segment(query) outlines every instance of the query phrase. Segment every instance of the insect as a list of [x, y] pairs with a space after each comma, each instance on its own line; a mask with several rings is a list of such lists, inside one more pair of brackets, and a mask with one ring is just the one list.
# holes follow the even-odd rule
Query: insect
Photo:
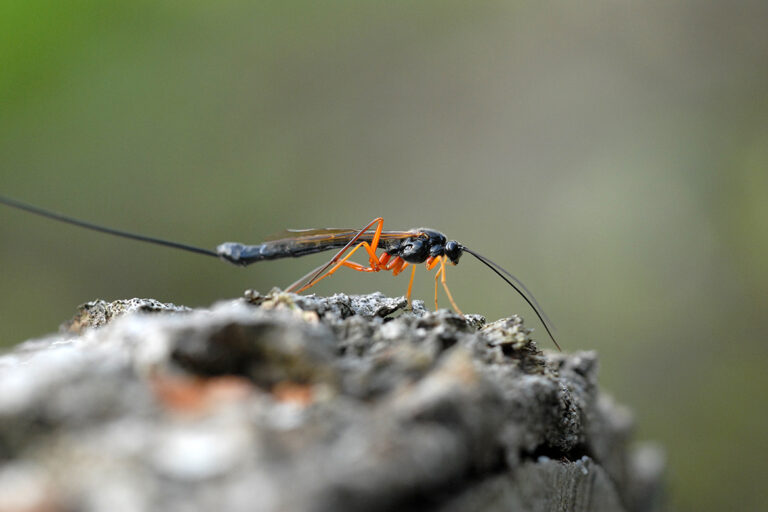
[[[450, 240], [441, 232], [427, 228], [418, 228], [405, 231], [383, 231], [383, 217], [376, 218], [360, 230], [331, 228], [323, 229], [288, 230], [276, 237], [256, 245], [248, 245], [235, 242], [226, 242], [219, 245], [213, 250], [123, 231], [91, 223], [37, 207], [14, 199], [0, 196], [0, 203], [41, 216], [95, 231], [218, 258], [236, 265], [244, 266], [261, 261], [302, 256], [337, 249], [336, 254], [326, 263], [313, 270], [289, 286], [286, 291], [303, 292], [343, 267], [362, 272], [390, 271], [396, 276], [411, 266], [411, 273], [406, 297], [410, 305], [416, 265], [424, 263], [429, 271], [437, 268], [435, 275], [435, 309], [437, 309], [438, 282], [442, 285], [455, 311], [462, 315], [446, 283], [446, 263], [455, 266], [466, 251], [493, 271], [514, 289], [534, 311], [559, 351], [560, 347], [551, 331], [551, 323], [532, 294], [520, 280], [494, 262], [454, 240]], [[351, 257], [361, 249], [368, 256], [368, 266], [350, 261]]]

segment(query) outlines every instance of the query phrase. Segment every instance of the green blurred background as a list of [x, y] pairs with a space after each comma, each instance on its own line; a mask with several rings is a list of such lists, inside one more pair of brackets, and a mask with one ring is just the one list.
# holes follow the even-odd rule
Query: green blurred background
[[[679, 511], [765, 510], [768, 492], [761, 476], [768, 451], [766, 378], [768, 314], [768, 6], [765, 2], [662, 1], [534, 2], [186, 2], [14, 1], [0, 3], [0, 193], [111, 226], [213, 248], [221, 241], [256, 242], [287, 227], [359, 227], [380, 214], [390, 229], [432, 226], [503, 264], [531, 288], [555, 323], [565, 350], [599, 349], [602, 385], [637, 413], [638, 437], [661, 441], [668, 452], [671, 502]], [[287, 284], [323, 260], [323, 255], [239, 269], [202, 257], [83, 231], [0, 207], [0, 340], [4, 346], [54, 331], [80, 303], [96, 298], [148, 297], [193, 306]], [[520, 312], [550, 346], [529, 308], [496, 276], [466, 255], [461, 266], [448, 269], [449, 284], [462, 309], [496, 318]], [[403, 295], [408, 278], [342, 272], [316, 287], [317, 293], [381, 291]], [[432, 301], [431, 275], [418, 272], [415, 296]]]

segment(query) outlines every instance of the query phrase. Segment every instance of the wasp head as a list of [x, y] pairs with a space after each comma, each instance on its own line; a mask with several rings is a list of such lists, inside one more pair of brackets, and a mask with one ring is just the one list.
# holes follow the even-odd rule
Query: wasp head
[[463, 248], [458, 242], [454, 240], [449, 240], [445, 245], [444, 249], [444, 253], [452, 264], [456, 265], [463, 253]]

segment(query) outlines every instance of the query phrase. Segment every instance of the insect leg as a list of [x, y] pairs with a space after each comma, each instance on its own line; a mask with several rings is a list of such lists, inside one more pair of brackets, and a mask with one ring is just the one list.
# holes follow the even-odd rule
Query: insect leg
[[[463, 315], [462, 311], [457, 306], [447, 285], [446, 281], [445, 262], [447, 257], [443, 256], [440, 263], [441, 267], [438, 273], [441, 274], [441, 282], [446, 293], [456, 313]], [[436, 277], [437, 280], [437, 274]]]
[[[296, 292], [300, 293], [313, 286], [323, 279], [332, 275], [342, 266], [346, 266], [355, 270], [367, 272], [375, 272], [380, 270], [377, 259], [376, 267], [372, 266], [366, 267], [357, 263], [347, 261], [358, 249], [363, 248], [369, 249], [370, 247], [367, 242], [362, 242], [340, 260], [335, 263], [326, 273], [318, 277], [314, 277], [305, 285]], [[321, 271], [326, 269], [326, 265]]]
[[350, 268], [357, 271], [364, 272], [376, 272], [380, 269], [376, 269], [370, 266], [365, 266], [361, 264], [353, 262], [348, 261], [340, 262], [343, 266]]
[[435, 310], [438, 310], [438, 279], [440, 280], [454, 310], [459, 314], [463, 314], [456, 304], [448, 287], [446, 281], [446, 275], [445, 266], [446, 256], [439, 256], [432, 259], [427, 259], [427, 269], [431, 270], [440, 263], [440, 267], [435, 275]]
[[409, 264], [400, 258], [398, 262], [397, 258], [395, 261], [396, 262], [391, 269], [393, 273], [393, 276], [396, 276], [404, 270]]
[[[373, 226], [377, 225], [376, 231], [372, 243], [372, 250], [368, 251], [371, 259], [375, 257], [375, 253], [383, 226], [383, 218], [379, 217], [372, 221], [355, 235], [335, 256], [325, 264], [319, 267], [290, 285], [286, 290], [289, 292], [301, 287], [299, 291], [304, 290], [314, 285], [319, 276], [330, 267], [336, 263], [349, 248], [353, 246], [364, 233]], [[378, 258], [375, 264], [371, 260], [372, 268], [378, 268]], [[306, 285], [302, 286], [306, 281]]]
[[[426, 266], [427, 270], [431, 270], [439, 263], [441, 258], [439, 256], [437, 257], [430, 256], [426, 261]], [[435, 310], [439, 309], [438, 308], [438, 303], [437, 296], [438, 284], [437, 279], [440, 271], [438, 271], [435, 276]]]
[[405, 262], [401, 257], [397, 256], [390, 262], [391, 255], [388, 253], [383, 253], [380, 259], [380, 264], [382, 264], [382, 270], [393, 272], [393, 276], [397, 275], [410, 265], [412, 269], [407, 292], [407, 296], [408, 306], [411, 307], [411, 300], [412, 288], [416, 269], [415, 265]]
[[411, 300], [412, 288], [414, 280], [416, 267], [415, 265], [412, 265], [412, 270], [407, 292], [407, 298], [408, 308], [412, 308]]
[[404, 261], [400, 256], [396, 256], [395, 258], [390, 261], [391, 255], [387, 253], [384, 253], [381, 258], [380, 261], [383, 270], [388, 271], [392, 270], [396, 267], [402, 264]]

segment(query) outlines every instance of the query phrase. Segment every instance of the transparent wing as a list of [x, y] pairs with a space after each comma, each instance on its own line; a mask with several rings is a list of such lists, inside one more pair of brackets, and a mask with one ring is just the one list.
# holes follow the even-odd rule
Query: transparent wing
[[[273, 234], [266, 238], [266, 243], [281, 243], [302, 244], [304, 243], [314, 245], [326, 242], [330, 243], [334, 245], [341, 242], [345, 243], [358, 235], [360, 230], [340, 228], [325, 228], [321, 229], [288, 229], [278, 233]], [[414, 231], [383, 231], [380, 238], [384, 240], [402, 239], [410, 237], [414, 235]], [[362, 241], [369, 241], [374, 237], [375, 230], [369, 230], [362, 234], [358, 239]]]
[[330, 237], [342, 236], [351, 233], [353, 237], [359, 230], [343, 228], [311, 228], [309, 229], [288, 229], [272, 234], [264, 239], [267, 241], [271, 241], [291, 239], [301, 238], [313, 236]]

